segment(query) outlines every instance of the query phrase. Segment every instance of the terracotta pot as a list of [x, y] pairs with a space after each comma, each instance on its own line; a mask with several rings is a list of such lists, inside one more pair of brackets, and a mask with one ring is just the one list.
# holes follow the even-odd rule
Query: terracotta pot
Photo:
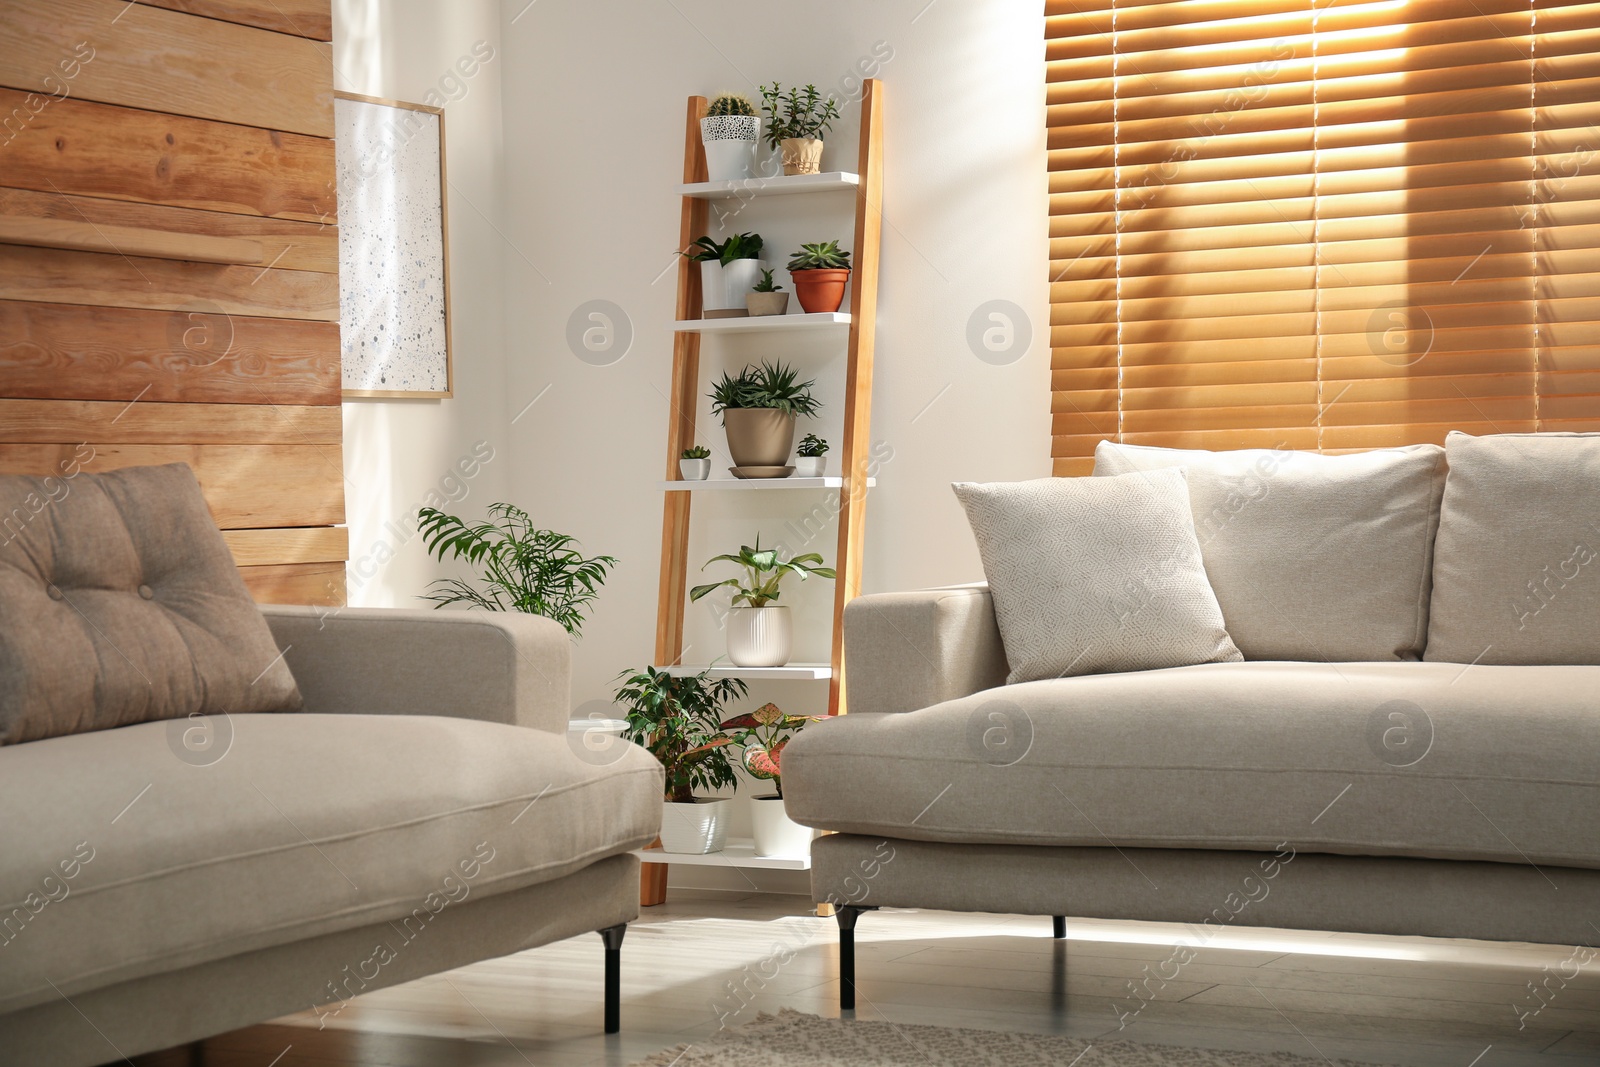
[[729, 408], [722, 412], [730, 453], [736, 467], [781, 467], [786, 465], [793, 446], [796, 420], [794, 415], [770, 408]]
[[789, 296], [788, 292], [752, 292], [745, 294], [745, 301], [750, 316], [760, 316], [781, 315], [786, 314]]
[[785, 175], [817, 174], [820, 170], [820, 164], [823, 148], [823, 141], [818, 138], [784, 138], [780, 145], [783, 168]]
[[804, 311], [810, 313], [828, 313], [837, 312], [842, 304], [845, 287], [852, 271], [845, 269], [818, 269], [790, 271], [797, 300]]

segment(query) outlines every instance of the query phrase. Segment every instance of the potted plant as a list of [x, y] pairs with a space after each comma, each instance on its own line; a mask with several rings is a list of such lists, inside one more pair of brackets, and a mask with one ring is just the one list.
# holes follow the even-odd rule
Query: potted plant
[[712, 400], [712, 414], [721, 416], [734, 464], [733, 472], [740, 477], [784, 477], [793, 472], [786, 464], [793, 445], [796, 417], [815, 415], [820, 405], [810, 392], [815, 380], [798, 381], [796, 371], [781, 362], [774, 364], [763, 361], [760, 366], [748, 365], [734, 377], [725, 372], [708, 395]]
[[770, 86], [761, 87], [762, 109], [766, 114], [766, 139], [774, 150], [780, 152], [784, 173], [790, 175], [819, 173], [823, 147], [822, 134], [830, 129], [833, 120], [839, 117], [837, 105], [831, 94], [825, 97], [810, 83], [802, 90], [791, 87], [786, 95], [777, 81]]
[[754, 149], [760, 138], [761, 121], [752, 102], [742, 94], [723, 92], [712, 99], [700, 124], [709, 180], [718, 181], [748, 179], [753, 177]]
[[742, 748], [741, 761], [746, 771], [754, 778], [771, 781], [776, 793], [752, 798], [752, 822], [756, 856], [802, 857], [808, 855], [814, 831], [789, 819], [784, 809], [781, 779], [781, 756], [792, 735], [810, 722], [820, 721], [825, 717], [786, 714], [774, 704], [768, 703], [752, 712], [729, 719], [721, 724], [722, 731], [732, 731], [736, 744]]
[[802, 244], [799, 251], [792, 253], [788, 266], [799, 303], [804, 311], [810, 313], [835, 313], [842, 304], [845, 285], [850, 275], [850, 252], [839, 249], [837, 241]]
[[423, 596], [440, 607], [450, 604], [466, 604], [489, 610], [526, 612], [550, 618], [561, 624], [573, 638], [578, 637], [585, 619], [584, 610], [594, 601], [616, 559], [610, 556], [584, 557], [577, 550], [575, 537], [535, 527], [525, 511], [508, 503], [494, 503], [488, 508], [492, 520], [472, 525], [428, 506], [419, 510], [420, 529], [429, 553], [440, 559], [464, 559], [486, 571], [476, 586], [460, 579], [437, 579], [433, 584], [439, 590]]
[[796, 475], [800, 477], [821, 477], [825, 475], [826, 463], [825, 456], [830, 447], [827, 441], [809, 433], [804, 436], [797, 449], [796, 468]]
[[755, 547], [741, 546], [738, 555], [719, 555], [708, 561], [701, 570], [717, 562], [730, 562], [744, 568], [745, 576], [694, 587], [690, 592], [691, 600], [697, 601], [718, 588], [731, 585], [735, 590], [726, 624], [728, 658], [735, 666], [748, 667], [784, 666], [788, 662], [792, 645], [792, 622], [788, 606], [773, 603], [780, 595], [780, 582], [791, 573], [804, 580], [813, 576], [833, 579], [836, 575], [834, 569], [822, 566], [823, 559], [818, 553], [806, 553], [787, 560], [780, 559], [775, 549], [761, 549], [758, 536]]
[[685, 480], [706, 480], [710, 472], [710, 450], [704, 446], [696, 445], [681, 451], [679, 462], [680, 479]]
[[765, 265], [759, 258], [764, 243], [761, 235], [753, 233], [738, 233], [719, 243], [709, 236], [702, 236], [693, 243], [690, 250], [680, 254], [701, 265], [702, 296], [702, 314], [704, 318], [741, 317], [748, 314], [744, 299], [745, 293], [752, 289]]
[[782, 286], [774, 283], [772, 270], [762, 269], [760, 280], [753, 286], [753, 290], [745, 295], [745, 302], [750, 317], [786, 314], [789, 296]]

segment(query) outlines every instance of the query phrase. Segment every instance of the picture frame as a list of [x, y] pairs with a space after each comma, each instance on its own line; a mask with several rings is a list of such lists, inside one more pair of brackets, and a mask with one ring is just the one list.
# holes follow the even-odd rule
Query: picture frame
[[340, 271], [341, 372], [344, 398], [441, 399], [454, 396], [449, 274], [448, 189], [443, 108], [340, 91], [334, 94]]

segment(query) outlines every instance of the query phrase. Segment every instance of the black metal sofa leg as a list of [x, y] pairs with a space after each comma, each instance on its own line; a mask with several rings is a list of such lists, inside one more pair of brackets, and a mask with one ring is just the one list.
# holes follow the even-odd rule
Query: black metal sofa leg
[[876, 909], [870, 906], [840, 905], [835, 913], [840, 933], [840, 1010], [854, 1010], [856, 1003], [855, 974], [855, 947], [854, 932], [857, 919], [863, 912]]
[[1061, 915], [1052, 916], [1053, 922], [1053, 938], [1058, 940], [1066, 938], [1066, 917]]
[[606, 1035], [620, 1032], [620, 990], [621, 984], [620, 961], [620, 949], [627, 927], [625, 923], [597, 931], [605, 944], [604, 1028]]

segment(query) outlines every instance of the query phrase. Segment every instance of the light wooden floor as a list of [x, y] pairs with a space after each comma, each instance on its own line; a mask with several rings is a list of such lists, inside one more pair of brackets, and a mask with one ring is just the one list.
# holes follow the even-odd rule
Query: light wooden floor
[[[208, 1067], [330, 1067], [337, 1064], [406, 1067], [522, 1067], [530, 1065], [622, 1064], [783, 1007], [837, 1016], [836, 923], [807, 915], [802, 897], [675, 891], [668, 904], [648, 910], [628, 933], [623, 949], [623, 1034], [607, 1039], [601, 1032], [602, 947], [593, 934], [360, 997], [321, 1032], [309, 1013], [211, 1039], [202, 1046]], [[1119, 1036], [1146, 1043], [1265, 1050], [1420, 1067], [1564, 1067], [1600, 1063], [1600, 959], [1563, 984], [1553, 976], [1573, 950], [1538, 946], [1238, 929], [1211, 942], [1139, 1011]], [[865, 914], [858, 928], [859, 1018], [1047, 1033], [1108, 1040], [1118, 1035], [1118, 1013], [1139, 1007], [1127, 985], [1168, 959], [1184, 928], [1161, 924], [1072, 921], [1067, 942], [1051, 941], [1049, 918], [893, 911]], [[137, 1058], [139, 1067], [188, 1065], [187, 1053], [175, 1051]], [[1528, 987], [1548, 979], [1542, 1002]]]

